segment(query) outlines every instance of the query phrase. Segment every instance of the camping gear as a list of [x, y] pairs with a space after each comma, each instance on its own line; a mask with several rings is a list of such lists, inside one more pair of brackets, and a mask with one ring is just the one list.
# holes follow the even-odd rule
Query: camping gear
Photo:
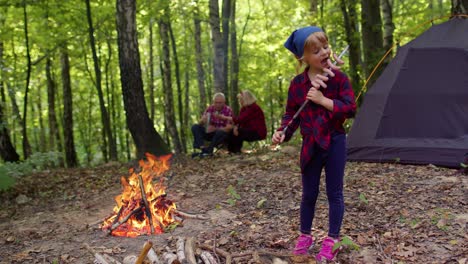
[[431, 164], [459, 168], [464, 160], [464, 156], [468, 151], [468, 19], [454, 18], [446, 22], [433, 26], [418, 37], [400, 48], [394, 58], [366, 94], [348, 136], [347, 142], [348, 160], [353, 161], [388, 162], [398, 162], [412, 164]]

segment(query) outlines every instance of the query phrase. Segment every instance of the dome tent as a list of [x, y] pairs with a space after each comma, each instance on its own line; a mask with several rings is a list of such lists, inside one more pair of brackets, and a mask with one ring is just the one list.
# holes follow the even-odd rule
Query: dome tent
[[356, 117], [348, 137], [348, 161], [392, 162], [396, 161], [412, 164], [431, 164], [450, 167], [459, 167], [468, 153], [468, 19], [454, 18], [444, 23], [433, 26], [418, 37], [400, 48], [395, 57], [367, 93]]

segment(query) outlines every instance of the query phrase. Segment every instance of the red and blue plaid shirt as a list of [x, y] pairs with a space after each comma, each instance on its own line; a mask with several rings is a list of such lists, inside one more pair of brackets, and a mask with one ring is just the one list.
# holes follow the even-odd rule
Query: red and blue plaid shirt
[[[356, 108], [354, 93], [348, 78], [345, 74], [339, 71], [332, 71], [336, 74], [326, 82], [327, 88], [320, 89], [325, 97], [333, 100], [333, 112], [322, 106], [309, 101], [305, 107], [299, 115], [286, 130], [285, 137], [285, 141], [289, 141], [295, 130], [300, 126], [303, 139], [300, 162], [302, 171], [306, 165], [313, 157], [314, 144], [318, 144], [323, 149], [329, 149], [331, 134], [334, 132], [346, 133], [343, 127], [344, 120], [354, 116]], [[281, 126], [277, 131], [282, 131], [306, 99], [306, 95], [312, 86], [308, 74], [308, 67], [304, 72], [296, 76], [291, 82], [288, 93], [288, 97], [285, 114], [282, 119]]]
[[233, 115], [232, 109], [229, 106], [225, 105], [220, 111], [216, 110], [214, 106], [212, 105], [205, 110], [205, 114], [209, 113], [210, 115], [210, 125], [212, 125], [216, 128], [222, 128], [226, 126], [228, 122], [227, 120], [223, 120], [215, 117], [215, 113], [218, 114], [220, 114], [226, 116], [232, 117]]

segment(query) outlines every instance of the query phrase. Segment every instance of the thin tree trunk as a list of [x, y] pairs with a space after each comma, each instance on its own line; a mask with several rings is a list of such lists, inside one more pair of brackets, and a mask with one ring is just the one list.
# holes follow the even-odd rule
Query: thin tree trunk
[[[4, 69], [3, 60], [3, 42], [0, 42], [0, 90], [2, 94], [2, 101], [0, 101], [0, 156], [4, 162], [15, 162], [19, 161], [19, 156], [16, 151], [16, 150], [11, 141], [10, 134], [7, 125], [6, 119], [4, 113], [3, 107], [5, 103], [4, 87], [3, 74], [3, 67]], [[3, 19], [0, 24], [2, 26], [5, 24]]]
[[194, 25], [195, 33], [194, 31], [195, 54], [197, 73], [197, 79], [200, 97], [199, 104], [199, 113], [203, 112], [207, 105], [206, 91], [205, 84], [205, 74], [203, 66], [203, 53], [201, 41], [201, 29], [198, 6], [196, 6], [194, 13]]
[[239, 92], [238, 84], [239, 64], [239, 60], [237, 50], [237, 34], [235, 18], [236, 16], [236, 0], [231, 0], [232, 7], [231, 8], [230, 22], [231, 22], [230, 36], [230, 40], [231, 46], [230, 45], [231, 55], [231, 75], [230, 73], [231, 79], [230, 91], [231, 97], [231, 106], [235, 114], [239, 113], [239, 106], [236, 99]]
[[162, 19], [158, 22], [159, 28], [162, 50], [161, 58], [162, 56], [162, 74], [164, 94], [164, 113], [166, 118], [168, 131], [172, 140], [174, 147], [176, 153], [182, 153], [182, 147], [180, 142], [176, 124], [175, 119], [174, 102], [172, 88], [171, 72], [171, 68], [169, 42], [169, 26], [167, 22]]
[[[393, 45], [393, 34], [395, 27], [393, 22], [393, 18], [392, 6], [390, 0], [380, 0], [381, 4], [383, 25], [384, 25], [383, 36], [383, 48], [385, 52], [390, 49]], [[390, 61], [392, 56], [388, 56], [385, 62], [384, 68]]]
[[[99, 60], [97, 55], [94, 34], [94, 30], [92, 21], [92, 17], [90, 4], [90, 0], [86, 0], [86, 6], [88, 26], [88, 30], [93, 59], [94, 65], [94, 69], [96, 77], [96, 88], [98, 93], [99, 103], [101, 114], [101, 119], [104, 130], [108, 140], [107, 140], [109, 147], [109, 156], [110, 160], [117, 160], [117, 153], [116, 142], [112, 134], [110, 120], [109, 115], [107, 109], [105, 105], [101, 82], [101, 71], [99, 65]], [[104, 152], [104, 157], [107, 162], [107, 157]]]
[[68, 168], [78, 166], [78, 162], [74, 143], [73, 120], [73, 114], [72, 93], [70, 75], [70, 68], [68, 52], [65, 44], [61, 51], [62, 82], [63, 88], [63, 106], [64, 112], [63, 121], [64, 139], [66, 164]]
[[150, 116], [152, 120], [154, 120], [155, 110], [155, 88], [154, 81], [155, 83], [154, 76], [154, 62], [153, 41], [153, 31], [154, 19], [150, 17], [149, 28], [149, 82], [150, 104]]
[[[222, 39], [224, 57], [223, 58], [223, 78], [224, 84], [223, 84], [226, 97], [227, 101], [226, 102], [229, 106], [232, 102], [229, 102], [231, 90], [228, 85], [228, 72], [229, 68], [228, 65], [229, 43], [229, 39], [231, 8], [232, 8], [231, 4], [231, 0], [222, 0], [222, 31], [223, 41]], [[237, 100], [233, 100], [232, 104], [236, 104]]]
[[[380, 13], [380, 9], [379, 0], [361, 0], [362, 12], [361, 11], [362, 29], [363, 48], [364, 58], [364, 71], [367, 78], [373, 69], [377, 64], [383, 54], [382, 22]], [[382, 67], [380, 67], [375, 73], [373, 77], [369, 83], [370, 86], [373, 81], [379, 75], [382, 70]]]
[[40, 152], [46, 152], [47, 148], [46, 132], [45, 131], [44, 122], [42, 114], [42, 98], [41, 93], [42, 92], [38, 91], [37, 100], [37, 111], [39, 122], [39, 129], [40, 127], [39, 136], [39, 148], [38, 148]]
[[224, 76], [224, 63], [226, 54], [224, 52], [224, 45], [222, 35], [221, 36], [219, 9], [218, 0], [209, 0], [209, 20], [211, 27], [212, 36], [213, 52], [213, 68], [214, 90], [216, 92], [221, 92], [226, 94], [226, 90]]
[[56, 150], [60, 152], [64, 151], [63, 150], [57, 120], [55, 106], [56, 84], [52, 76], [51, 71], [51, 67], [52, 63], [50, 58], [47, 56], [46, 65], [47, 92], [48, 110], [49, 136], [49, 150]]
[[136, 25], [136, 4], [134, 0], [116, 0], [117, 15], [117, 24], [120, 70], [122, 91], [126, 115], [127, 124], [136, 146], [138, 158], [143, 158], [146, 151], [155, 155], [164, 155], [170, 152], [165, 143], [155, 129], [152, 121], [149, 117], [144, 97], [143, 85], [141, 72]]
[[27, 66], [27, 72], [25, 90], [23, 107], [22, 134], [23, 154], [25, 159], [29, 158], [31, 154], [31, 147], [27, 135], [27, 107], [28, 103], [29, 87], [31, 72], [31, 60], [29, 44], [28, 27], [28, 23], [26, 6], [26, 2], [27, 1], [23, 0], [23, 12], [24, 24], [25, 44], [26, 48]]
[[183, 98], [181, 83], [179, 63], [175, 39], [170, 21], [169, 19], [168, 25], [169, 33], [171, 41], [171, 44], [175, 66], [175, 75], [176, 79], [178, 104], [179, 121], [181, 125], [180, 126], [180, 137], [182, 149], [182, 150], [185, 154], [187, 151], [185, 142], [187, 141], [185, 132], [186, 124], [183, 113], [184, 113], [184, 109], [182, 101], [182, 96]]
[[356, 29], [357, 20], [355, 8], [356, 0], [347, 1], [341, 0], [340, 3], [344, 19], [346, 38], [346, 40], [350, 46], [349, 59], [350, 71], [350, 75], [353, 89], [356, 93], [360, 88], [360, 77], [358, 71], [359, 66], [360, 62], [359, 60], [360, 56], [360, 46], [359, 33]]

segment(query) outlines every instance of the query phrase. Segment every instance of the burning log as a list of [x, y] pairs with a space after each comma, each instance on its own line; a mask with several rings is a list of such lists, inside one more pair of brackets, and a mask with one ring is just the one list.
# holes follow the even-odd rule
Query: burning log
[[146, 194], [144, 187], [143, 180], [141, 176], [142, 175], [138, 175], [139, 182], [141, 193], [142, 198], [144, 202], [145, 208], [145, 213], [149, 220], [151, 230], [151, 234], [153, 234], [155, 230], [154, 229], [152, 218], [152, 216]]
[[[147, 153], [146, 156], [147, 160], [140, 160], [139, 164], [140, 168], [131, 168], [129, 171], [130, 175], [128, 177], [121, 177], [121, 182], [123, 189], [123, 193], [115, 197], [117, 205], [113, 208], [114, 214], [105, 220], [101, 228], [108, 231], [112, 235], [120, 236], [135, 237], [141, 235], [163, 233], [167, 227], [178, 221], [173, 217], [176, 206], [173, 202], [166, 198], [164, 179], [161, 175], [169, 169], [169, 163], [170, 155], [157, 157]], [[153, 176], [159, 176], [159, 183], [153, 183]]]
[[180, 237], [179, 237], [176, 244], [176, 251], [178, 259], [181, 263], [185, 263], [186, 261], [185, 252], [184, 254], [185, 247], [185, 243], [184, 238]]
[[200, 255], [200, 257], [203, 261], [206, 264], [218, 264], [218, 263], [214, 257], [208, 252], [206, 251], [202, 251]]
[[148, 259], [150, 260], [150, 264], [162, 264], [159, 259], [156, 253], [153, 249], [154, 248], [150, 248], [147, 255]]
[[194, 238], [192, 237], [188, 237], [185, 244], [185, 252], [186, 260], [188, 264], [197, 264], [195, 256], [195, 247]]
[[120, 221], [112, 225], [109, 229], [109, 234], [111, 234], [113, 230], [114, 230], [126, 222], [127, 222], [130, 217], [138, 212], [142, 209], [142, 206], [140, 206], [133, 210], [133, 211]]

